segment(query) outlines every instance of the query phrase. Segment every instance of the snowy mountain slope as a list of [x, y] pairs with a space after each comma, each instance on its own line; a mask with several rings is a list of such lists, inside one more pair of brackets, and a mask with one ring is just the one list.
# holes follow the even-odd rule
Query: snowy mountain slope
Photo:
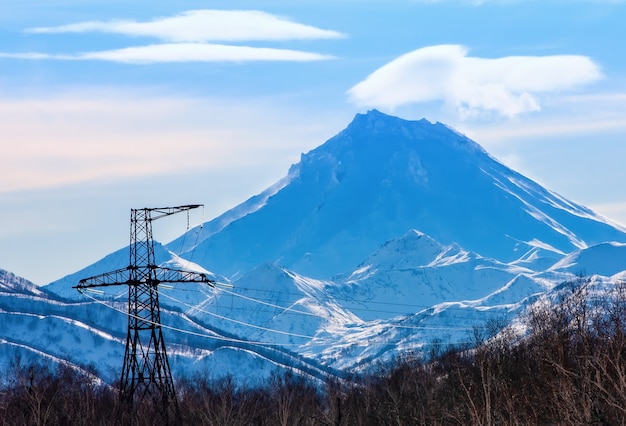
[[[334, 369], [364, 368], [408, 351], [431, 350], [432, 342], [465, 343], [475, 329], [484, 329], [486, 320], [508, 321], [516, 316], [527, 303], [583, 270], [610, 283], [623, 277], [626, 266], [622, 260], [626, 231], [595, 213], [544, 188], [499, 163], [474, 142], [439, 123], [408, 121], [371, 111], [357, 116], [345, 130], [302, 157], [281, 181], [219, 217], [188, 232], [166, 246], [155, 245], [157, 264], [210, 273], [219, 284], [215, 287], [179, 284], [159, 291], [168, 351], [175, 374], [202, 372], [216, 376], [231, 374], [240, 379], [266, 377], [273, 369], [293, 368], [315, 377], [341, 373]], [[105, 295], [79, 294], [73, 287], [81, 279], [129, 266], [128, 246], [85, 268], [39, 290], [13, 280], [0, 289], [6, 289], [0, 304], [8, 329], [0, 329], [0, 337], [14, 348], [27, 346], [31, 352], [59, 358], [64, 356], [75, 365], [88, 360], [112, 373], [119, 370], [126, 330], [126, 288], [108, 288]]]
[[[55, 363], [61, 362], [86, 372], [94, 365], [102, 379], [111, 382], [118, 378], [123, 358], [126, 339], [127, 318], [125, 314], [127, 299], [124, 292], [118, 292], [114, 297], [102, 296], [82, 296], [83, 301], [67, 301], [57, 297], [51, 292], [34, 295], [11, 291], [0, 291], [0, 368], [4, 371], [18, 358], [24, 363], [43, 359]], [[313, 360], [308, 360], [279, 346], [270, 346], [259, 347], [248, 340], [239, 340], [228, 334], [204, 325], [192, 319], [184, 313], [162, 304], [161, 317], [172, 370], [177, 376], [203, 373], [217, 378], [229, 374], [243, 383], [253, 383], [266, 379], [273, 371], [288, 368], [322, 379], [333, 370], [323, 367]], [[2, 289], [31, 284], [2, 270], [4, 279], [0, 281]], [[234, 369], [235, 361], [243, 364]]]
[[218, 287], [215, 297], [207, 300], [202, 304], [204, 309], [192, 309], [187, 312], [196, 318], [200, 318], [236, 336], [273, 344], [279, 343], [288, 347], [296, 347], [310, 340], [320, 328], [326, 328], [334, 324], [359, 321], [357, 317], [344, 310], [324, 292], [324, 283], [298, 275], [274, 264], [262, 264], [233, 283], [232, 289]]
[[[237, 277], [264, 261], [275, 262], [303, 275], [324, 279], [355, 269], [359, 262], [386, 241], [399, 237], [411, 229], [418, 229], [446, 245], [457, 243], [468, 250], [505, 262], [520, 258], [535, 246], [555, 259], [574, 250], [607, 241], [626, 242], [626, 231], [593, 212], [546, 189], [508, 168], [486, 153], [478, 144], [440, 123], [432, 124], [426, 120], [408, 121], [374, 111], [358, 115], [346, 129], [319, 147], [302, 156], [301, 161], [289, 170], [288, 177], [271, 191], [273, 195], [263, 198], [263, 205], [249, 201], [208, 223], [207, 228], [218, 229], [193, 248], [187, 243], [194, 240], [193, 230], [170, 246], [177, 249], [185, 238], [187, 250], [200, 265], [225, 276]], [[247, 215], [235, 214], [238, 210], [250, 211]]]
[[173, 252], [182, 253], [192, 250], [195, 246], [223, 229], [231, 223], [260, 209], [266, 204], [268, 199], [289, 184], [294, 177], [295, 173], [290, 169], [288, 175], [261, 193], [252, 197], [243, 203], [231, 209], [214, 220], [204, 223], [189, 230], [186, 234], [172, 242], [168, 246]]
[[340, 370], [361, 371], [409, 354], [426, 356], [439, 347], [444, 348], [449, 345], [460, 346], [471, 346], [475, 341], [476, 333], [485, 334], [489, 332], [489, 322], [509, 322], [523, 310], [524, 303], [508, 305], [484, 306], [476, 306], [471, 303], [456, 302], [440, 304], [415, 314], [382, 321], [372, 321], [348, 327], [340, 333], [325, 335], [311, 341], [301, 349], [304, 355], [314, 357]]
[[626, 244], [613, 242], [607, 242], [570, 253], [550, 268], [550, 271], [561, 272], [566, 272], [583, 275], [590, 273], [609, 277], [626, 270]]
[[[393, 265], [410, 265], [410, 250], [395, 256], [381, 256], [381, 252], [389, 252], [388, 247], [400, 245], [406, 247], [407, 243], [393, 241], [384, 246], [369, 259], [380, 259], [381, 263], [370, 263], [368, 269], [380, 271], [366, 276], [365, 284], [372, 295], [382, 295], [368, 302], [373, 304], [367, 309], [370, 319], [361, 323], [345, 324], [343, 328], [319, 334], [300, 349], [303, 355], [317, 358], [337, 369], [365, 370], [410, 353], [426, 355], [448, 345], [469, 346], [475, 344], [477, 338], [486, 338], [494, 333], [499, 326], [513, 322], [534, 302], [545, 296], [554, 298], [565, 287], [580, 280], [580, 265], [587, 266], [592, 290], [597, 297], [615, 290], [616, 284], [626, 282], [626, 259], [624, 255], [624, 244], [610, 243], [602, 244], [572, 253], [546, 270], [538, 272], [526, 269], [515, 270], [515, 262], [502, 266], [504, 270], [511, 266], [511, 272], [517, 272], [511, 280], [496, 290], [481, 298], [443, 302], [418, 310], [413, 314], [384, 318], [385, 314], [376, 309], [377, 303], [400, 311], [408, 305], [402, 302], [408, 294], [421, 300], [419, 290], [411, 289], [405, 293], [396, 295], [396, 302], [382, 301], [386, 295], [394, 295], [387, 283], [371, 279], [376, 275], [393, 276]], [[454, 273], [447, 276], [446, 266], [467, 263], [467, 258], [458, 257], [450, 263], [445, 262], [437, 273], [448, 279], [458, 276]], [[426, 240], [426, 246], [432, 246], [433, 240], [423, 234], [409, 233], [413, 239]], [[347, 297], [341, 300], [351, 300], [354, 304], [354, 299]], [[433, 263], [421, 268], [432, 268]], [[412, 250], [420, 246], [412, 244]], [[341, 288], [338, 282], [333, 287]], [[381, 265], [392, 268], [386, 270]]]
[[344, 305], [365, 320], [381, 319], [410, 314], [441, 303], [480, 298], [503, 288], [511, 281], [522, 274], [533, 274], [532, 270], [486, 258], [464, 250], [455, 244], [445, 247], [424, 234], [412, 230], [401, 238], [387, 242], [373, 255], [363, 262], [356, 271], [346, 277], [338, 277], [327, 289], [328, 293], [334, 297], [343, 301]]
[[42, 296], [44, 293], [39, 287], [32, 283], [7, 271], [0, 269], [0, 292], [9, 292], [17, 294], [21, 294], [35, 296]]
[[[130, 260], [129, 247], [127, 246], [112, 253], [95, 263], [74, 273], [68, 275], [46, 286], [42, 287], [42, 289], [69, 300], [85, 300], [74, 287], [78, 284], [81, 279], [128, 267]], [[207, 273], [213, 279], [222, 279], [196, 265], [183, 260], [167, 249], [161, 244], [155, 241], [154, 246], [155, 263], [160, 266], [167, 266], [177, 268], [183, 268], [189, 270], [196, 270], [201, 269], [201, 272]]]
[[[101, 316], [97, 317], [102, 323], [100, 329], [87, 325], [92, 314], [80, 304], [73, 306], [58, 299], [45, 292], [25, 292], [15, 291], [16, 284], [29, 287], [34, 285], [26, 283], [21, 279], [3, 272], [0, 276], [0, 347], [0, 365], [5, 368], [18, 356], [24, 361], [45, 358], [58, 362], [62, 361], [77, 367], [106, 362], [114, 354], [123, 354], [123, 347], [118, 339], [112, 336], [106, 325], [112, 324], [111, 317]], [[106, 375], [109, 371], [101, 371]], [[121, 346], [121, 353], [117, 348]]]

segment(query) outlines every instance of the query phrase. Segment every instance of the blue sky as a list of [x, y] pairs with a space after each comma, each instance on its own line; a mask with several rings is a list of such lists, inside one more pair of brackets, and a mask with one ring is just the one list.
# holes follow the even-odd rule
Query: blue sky
[[[41, 285], [69, 274], [128, 244], [130, 209], [204, 202], [205, 210], [191, 215], [192, 225], [220, 214], [277, 181], [300, 156], [342, 130], [356, 114], [373, 108], [409, 119], [439, 120], [470, 136], [501, 161], [559, 193], [626, 225], [626, 167], [626, 57], [624, 53], [626, 2], [617, 0], [473, 1], [469, 0], [307, 1], [176, 1], [27, 0], [3, 3], [0, 18], [0, 121], [3, 171], [0, 175], [0, 266]], [[155, 238], [165, 242], [186, 230], [186, 218], [169, 218], [155, 224]]]

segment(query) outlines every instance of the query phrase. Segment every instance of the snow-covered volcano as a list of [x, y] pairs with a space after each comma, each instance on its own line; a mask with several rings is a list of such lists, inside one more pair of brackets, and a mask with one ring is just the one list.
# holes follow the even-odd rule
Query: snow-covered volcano
[[[473, 141], [442, 124], [405, 120], [374, 111], [357, 115], [345, 130], [300, 158], [283, 179], [265, 191], [164, 246], [154, 245], [158, 264], [207, 272], [220, 284], [214, 288], [197, 288], [184, 284], [160, 291], [162, 317], [174, 372], [210, 371], [215, 376], [231, 374], [239, 378], [261, 377], [287, 365], [319, 378], [342, 370], [364, 367], [407, 351], [424, 349], [429, 342], [454, 343], [466, 341], [469, 333], [489, 320], [513, 320], [527, 303], [583, 272], [600, 283], [609, 284], [626, 277], [626, 230], [590, 210], [544, 188], [500, 163]], [[109, 287], [107, 295], [85, 297], [72, 289], [79, 279], [128, 266], [127, 247], [109, 255], [98, 262], [40, 289], [8, 274], [0, 275], [0, 343], [13, 351], [81, 365], [91, 362], [110, 373], [121, 367], [126, 328], [125, 288]]]
[[506, 262], [518, 259], [535, 249], [555, 259], [569, 252], [607, 241], [626, 241], [626, 231], [591, 211], [544, 188], [497, 161], [475, 142], [440, 123], [433, 124], [426, 120], [408, 121], [372, 110], [366, 114], [358, 114], [345, 130], [302, 157], [300, 162], [291, 167], [287, 177], [266, 191], [218, 217], [200, 229], [194, 229], [169, 245], [174, 252], [193, 253], [194, 260], [211, 270], [234, 278], [264, 261], [276, 262], [299, 273], [318, 278], [327, 278], [349, 271], [386, 241], [401, 236], [411, 229], [417, 229], [445, 245], [456, 243], [468, 250]]

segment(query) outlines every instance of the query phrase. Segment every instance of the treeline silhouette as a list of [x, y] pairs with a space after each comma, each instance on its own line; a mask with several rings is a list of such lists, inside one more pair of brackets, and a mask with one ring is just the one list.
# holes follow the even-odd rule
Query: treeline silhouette
[[18, 362], [3, 375], [0, 393], [0, 420], [7, 425], [102, 425], [117, 424], [140, 425], [169, 424], [216, 425], [581, 425], [626, 425], [626, 285], [612, 285], [599, 292], [587, 279], [562, 285], [554, 299], [543, 298], [535, 302], [520, 321], [505, 327], [496, 322], [476, 330], [473, 336], [475, 346], [449, 347], [434, 344], [428, 356], [407, 356], [367, 373], [341, 379], [330, 379], [325, 383], [293, 373], [275, 374], [264, 384], [252, 387], [241, 387], [231, 378], [213, 380], [201, 375], [177, 382], [180, 418], [163, 418], [148, 405], [136, 406], [132, 412], [120, 411], [114, 387], [98, 384], [90, 378], [67, 367], [50, 368], [44, 365], [21, 366]]

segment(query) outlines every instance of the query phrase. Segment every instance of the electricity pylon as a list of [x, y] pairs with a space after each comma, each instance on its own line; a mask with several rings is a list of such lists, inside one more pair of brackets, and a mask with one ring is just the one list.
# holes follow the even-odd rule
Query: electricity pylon
[[179, 410], [161, 326], [158, 285], [162, 283], [188, 283], [192, 282], [205, 283], [213, 287], [214, 283], [206, 274], [156, 266], [152, 230], [152, 221], [163, 217], [197, 208], [203, 205], [185, 205], [176, 207], [131, 209], [130, 262], [127, 268], [113, 271], [80, 280], [78, 285], [74, 287], [81, 291], [98, 287], [128, 285], [128, 330], [119, 393], [120, 403], [129, 408], [148, 397], [167, 419], [171, 414], [180, 418]]

